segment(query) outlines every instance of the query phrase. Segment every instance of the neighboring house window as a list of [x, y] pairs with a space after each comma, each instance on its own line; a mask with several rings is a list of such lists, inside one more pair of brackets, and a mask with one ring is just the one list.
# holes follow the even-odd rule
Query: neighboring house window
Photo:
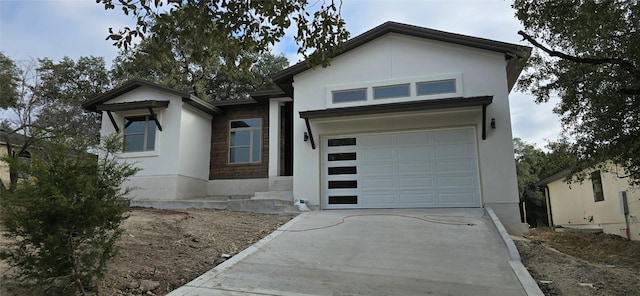
[[261, 158], [262, 123], [262, 119], [247, 119], [243, 120], [235, 120], [230, 122], [229, 158], [229, 163], [251, 163], [260, 162]]
[[367, 101], [367, 89], [365, 88], [360, 89], [347, 90], [333, 91], [332, 94], [333, 95], [332, 102], [335, 103], [345, 103], [350, 102]]
[[25, 169], [29, 170], [28, 169], [31, 163], [31, 156], [30, 152], [26, 151], [22, 151], [18, 156], [18, 159], [20, 163], [20, 169], [18, 172], [18, 178], [27, 179], [30, 177], [29, 173], [22, 171]]
[[602, 184], [602, 180], [600, 171], [596, 171], [591, 173], [591, 180], [593, 188], [594, 200], [595, 202], [604, 201], [604, 196]]
[[420, 82], [416, 84], [416, 92], [418, 96], [427, 95], [432, 95], [446, 93], [456, 93], [456, 83], [455, 79], [450, 79], [448, 80], [432, 81], [424, 82]]
[[155, 147], [156, 126], [155, 121], [148, 116], [133, 116], [131, 117], [125, 117], [124, 136], [124, 145], [123, 152], [129, 152], [152, 151], [156, 148]]

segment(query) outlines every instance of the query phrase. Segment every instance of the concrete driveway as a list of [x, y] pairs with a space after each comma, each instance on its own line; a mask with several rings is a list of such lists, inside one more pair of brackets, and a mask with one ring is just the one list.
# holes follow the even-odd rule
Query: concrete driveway
[[266, 238], [191, 282], [172, 292], [171, 296], [184, 295], [528, 295], [542, 295], [530, 276], [519, 261], [519, 257], [507, 248], [489, 213], [483, 209], [412, 209], [386, 210], [333, 210], [307, 212], [297, 217]]

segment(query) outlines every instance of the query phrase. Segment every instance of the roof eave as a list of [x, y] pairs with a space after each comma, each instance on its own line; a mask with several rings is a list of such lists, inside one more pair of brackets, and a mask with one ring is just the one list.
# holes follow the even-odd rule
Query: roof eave
[[188, 99], [192, 96], [189, 93], [173, 89], [159, 84], [144, 80], [140, 79], [133, 79], [126, 82], [119, 87], [106, 92], [99, 95], [81, 104], [82, 108], [94, 112], [99, 112], [96, 110], [96, 106], [108, 101], [128, 92], [140, 87], [145, 86], [149, 87], [180, 96], [184, 99]]
[[559, 180], [568, 176], [571, 175], [572, 171], [571, 169], [565, 169], [558, 172], [535, 183], [533, 184], [536, 186], [540, 187], [545, 186], [555, 181]]

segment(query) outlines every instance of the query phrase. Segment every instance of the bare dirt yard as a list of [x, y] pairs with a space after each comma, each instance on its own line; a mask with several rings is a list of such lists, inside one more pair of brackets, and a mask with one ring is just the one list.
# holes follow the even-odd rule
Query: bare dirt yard
[[[224, 261], [227, 255], [232, 256], [266, 236], [290, 220], [294, 216], [286, 216], [215, 210], [187, 210], [175, 211], [132, 208], [128, 213], [129, 217], [122, 226], [126, 230], [119, 241], [120, 252], [108, 265], [108, 272], [99, 285], [99, 295], [164, 295], [194, 279]], [[7, 265], [0, 262], [0, 273], [1, 295], [24, 295], [25, 291], [12, 290], [10, 283], [6, 277]]]
[[[226, 255], [234, 255], [267, 235], [290, 220], [292, 216], [284, 216], [213, 210], [191, 210], [175, 211], [144, 209], [131, 209], [124, 225], [125, 232], [119, 241], [120, 254], [110, 262], [106, 276], [99, 284], [99, 295], [163, 295], [192, 280], [225, 260]], [[546, 295], [640, 295], [640, 241], [627, 241], [618, 236], [601, 234], [556, 233], [548, 229], [534, 229], [526, 237], [515, 240], [523, 262]], [[30, 293], [13, 289], [6, 277], [11, 271], [5, 262], [0, 261], [0, 295], [29, 295]], [[0, 243], [7, 243], [6, 238], [0, 238]]]
[[521, 254], [522, 261], [538, 284], [545, 295], [575, 295], [579, 296], [596, 295], [640, 295], [640, 241], [628, 241], [617, 235], [555, 232], [550, 229], [535, 229], [522, 239], [514, 240]]

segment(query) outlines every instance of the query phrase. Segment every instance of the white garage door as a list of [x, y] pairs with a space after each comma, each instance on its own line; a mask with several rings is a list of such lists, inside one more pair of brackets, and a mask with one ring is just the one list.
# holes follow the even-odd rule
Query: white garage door
[[423, 207], [481, 207], [476, 146], [476, 134], [474, 128], [451, 129], [413, 132], [337, 136], [323, 138], [322, 162], [323, 178], [322, 182], [323, 208], [328, 209], [351, 208], [400, 208]]

